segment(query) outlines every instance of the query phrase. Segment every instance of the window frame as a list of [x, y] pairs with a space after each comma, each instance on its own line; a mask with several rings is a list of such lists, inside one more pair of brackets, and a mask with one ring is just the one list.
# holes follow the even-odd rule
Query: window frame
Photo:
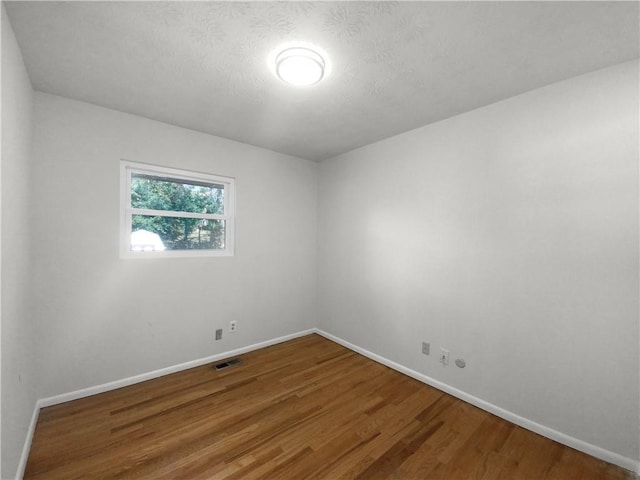
[[[129, 161], [123, 159], [120, 163], [120, 258], [127, 259], [193, 257], [211, 257], [234, 256], [235, 234], [235, 178]], [[131, 251], [132, 216], [136, 214], [173, 217], [196, 218], [225, 221], [225, 249], [199, 249], [152, 251]], [[224, 188], [224, 214], [205, 214], [167, 210], [156, 210], [136, 208], [131, 206], [131, 196], [132, 176], [135, 174], [151, 175], [162, 178], [180, 180], [188, 182], [213, 184], [220, 185]]]

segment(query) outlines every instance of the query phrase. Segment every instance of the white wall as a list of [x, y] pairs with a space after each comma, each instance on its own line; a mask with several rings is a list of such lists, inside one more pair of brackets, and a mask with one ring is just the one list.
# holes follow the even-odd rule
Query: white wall
[[[561, 82], [358, 149], [321, 164], [319, 191], [319, 327], [334, 335], [528, 419], [623, 456], [638, 460], [639, 445], [638, 216], [638, 63], [632, 62]], [[437, 353], [440, 347], [451, 350], [451, 366], [439, 366]], [[428, 357], [421, 354], [421, 341], [431, 342], [432, 354]], [[466, 369], [453, 366], [454, 358], [465, 358]]]
[[[639, 406], [638, 351], [638, 63], [622, 65], [559, 83], [371, 145], [321, 164], [319, 191], [316, 164], [261, 149], [51, 95], [32, 92], [19, 51], [2, 10], [2, 436], [3, 478], [14, 472], [36, 398], [52, 396], [200, 358], [315, 326], [335, 335], [515, 413], [628, 458], [638, 459]], [[236, 255], [228, 258], [121, 260], [118, 254], [119, 162], [121, 158], [236, 177], [238, 213]], [[440, 346], [450, 349], [452, 358], [466, 358], [467, 368], [439, 367], [435, 353]], [[232, 336], [225, 331], [231, 318], [239, 321], [239, 332]], [[431, 341], [432, 356], [420, 355], [421, 340]], [[224, 340], [213, 342], [213, 330], [225, 327]]]
[[31, 190], [29, 184], [32, 129], [33, 92], [20, 51], [3, 5], [2, 9], [2, 146], [1, 219], [2, 223], [1, 254], [1, 309], [2, 331], [1, 344], [2, 464], [2, 478], [12, 477], [16, 469], [36, 401], [36, 378], [33, 360], [32, 329], [30, 307], [29, 271], [30, 217], [29, 199]]
[[[39, 200], [34, 207], [33, 299], [35, 311], [38, 366], [41, 371], [39, 397], [47, 397], [171, 366], [310, 328], [316, 324], [316, 240], [317, 164], [312, 162], [72, 100], [37, 92], [35, 96], [33, 189]], [[235, 177], [237, 208], [236, 251], [233, 257], [138, 259], [119, 259], [119, 163], [121, 159]], [[228, 334], [227, 326], [232, 319], [238, 320], [238, 333]], [[223, 341], [214, 341], [214, 329], [224, 327]]]

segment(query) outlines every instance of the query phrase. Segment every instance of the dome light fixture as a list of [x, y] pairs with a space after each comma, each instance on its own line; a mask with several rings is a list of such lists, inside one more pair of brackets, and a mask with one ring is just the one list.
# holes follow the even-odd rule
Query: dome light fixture
[[286, 83], [295, 86], [309, 86], [317, 83], [325, 77], [326, 64], [324, 59], [318, 52], [306, 47], [290, 47], [282, 50], [275, 58], [275, 71], [278, 77]]

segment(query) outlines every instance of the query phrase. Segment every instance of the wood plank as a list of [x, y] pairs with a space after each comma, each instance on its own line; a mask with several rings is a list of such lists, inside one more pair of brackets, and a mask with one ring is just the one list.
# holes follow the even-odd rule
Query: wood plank
[[209, 364], [109, 392], [43, 409], [38, 420], [24, 479], [331, 479], [566, 479], [624, 480], [634, 478], [629, 472], [525, 430], [357, 354], [317, 335], [310, 335], [242, 355], [243, 364], [217, 372]]

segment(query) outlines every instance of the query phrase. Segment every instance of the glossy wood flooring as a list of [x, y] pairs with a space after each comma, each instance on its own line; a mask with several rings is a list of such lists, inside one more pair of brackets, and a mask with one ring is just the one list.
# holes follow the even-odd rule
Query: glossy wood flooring
[[348, 350], [317, 335], [312, 335], [243, 355], [243, 364], [220, 372], [204, 366], [99, 395], [41, 410], [25, 475], [26, 479], [308, 479], [614, 479], [632, 478], [630, 473], [527, 431]]

